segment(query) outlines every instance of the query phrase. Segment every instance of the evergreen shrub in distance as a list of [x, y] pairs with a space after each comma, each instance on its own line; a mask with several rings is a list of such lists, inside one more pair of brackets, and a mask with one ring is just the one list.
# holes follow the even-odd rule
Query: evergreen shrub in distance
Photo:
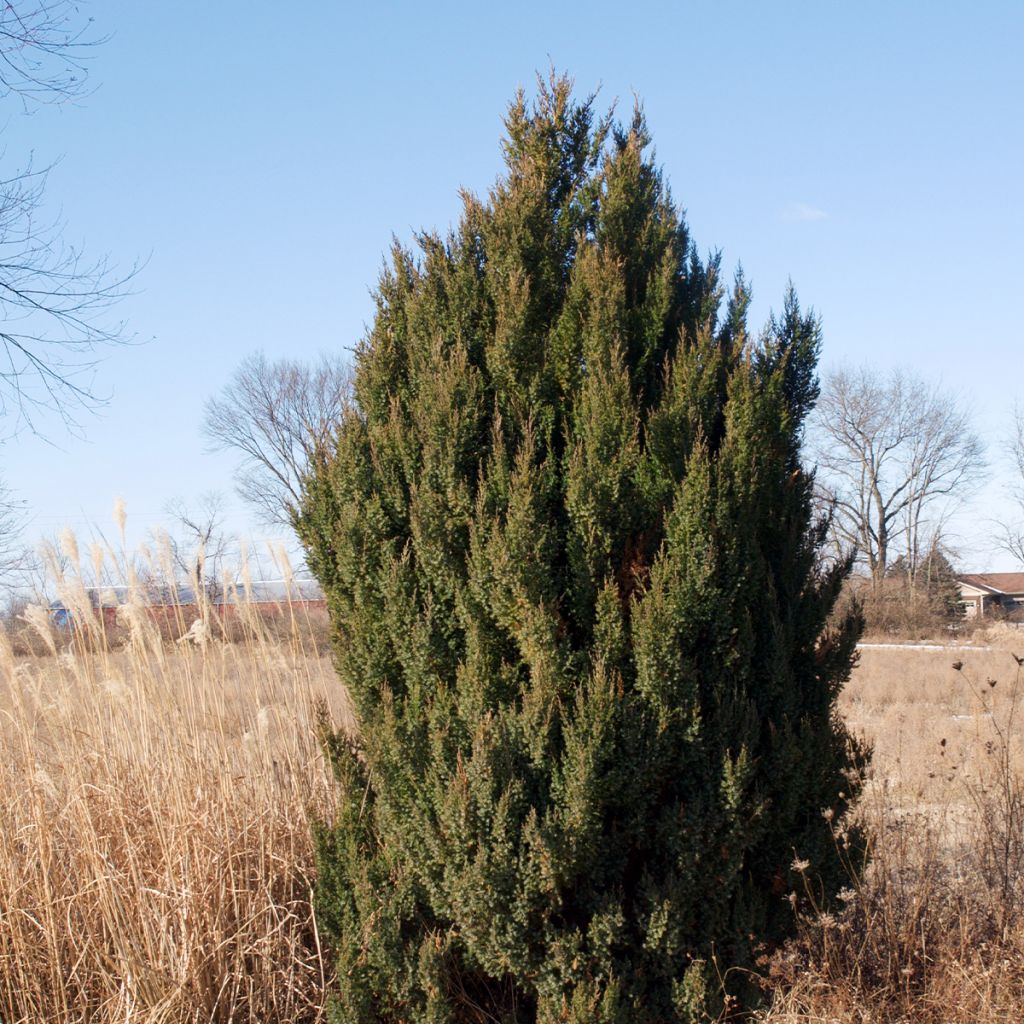
[[739, 992], [759, 954], [793, 932], [795, 899], [826, 903], [845, 878], [833, 831], [858, 789], [863, 756], [836, 715], [836, 696], [850, 670], [860, 623], [856, 612], [826, 626], [849, 565], [822, 562], [823, 524], [813, 518], [811, 480], [800, 459], [803, 424], [817, 394], [818, 320], [801, 312], [793, 292], [757, 338], [747, 334], [749, 291], [740, 274], [726, 298], [716, 256], [701, 260], [653, 159], [642, 113], [623, 126], [573, 96], [570, 81], [552, 75], [531, 105], [520, 92], [506, 115], [505, 170], [485, 199], [467, 193], [457, 230], [417, 236], [415, 253], [396, 244], [378, 285], [376, 318], [357, 355], [353, 406], [338, 427], [336, 445], [311, 472], [297, 525], [329, 601], [336, 669], [356, 704], [360, 732], [325, 737], [341, 792], [338, 818], [320, 829], [317, 908], [338, 960], [333, 1020], [350, 1024], [377, 1022], [689, 1022]]

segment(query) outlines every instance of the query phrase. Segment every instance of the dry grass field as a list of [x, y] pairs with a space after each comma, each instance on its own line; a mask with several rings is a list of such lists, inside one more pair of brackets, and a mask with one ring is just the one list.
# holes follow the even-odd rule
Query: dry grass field
[[[138, 622], [115, 651], [87, 651], [49, 633], [36, 613], [36, 636], [51, 635], [36, 654], [15, 656], [7, 642], [0, 646], [0, 1017], [4, 1024], [320, 1021], [327, 971], [311, 906], [310, 818], [330, 815], [331, 791], [315, 740], [315, 703], [324, 702], [339, 723], [349, 714], [330, 667], [302, 629], [270, 639], [256, 623], [233, 643], [214, 641], [199, 649], [166, 643]], [[1011, 651], [1024, 655], [1024, 633], [974, 641], [991, 649], [953, 650], [867, 648], [841, 703], [847, 719], [875, 743], [874, 772], [860, 812], [872, 838], [872, 865], [851, 880], [844, 909], [804, 923], [801, 938], [763, 967], [770, 1008], [759, 1016], [773, 1024], [1011, 1022], [1024, 1017], [1024, 804], [1018, 692], [1024, 683]]]
[[339, 721], [345, 714], [328, 661], [298, 640], [267, 640], [255, 626], [240, 643], [209, 643], [204, 650], [171, 648], [143, 628], [121, 651], [90, 653], [65, 647], [41, 656], [13, 658], [7, 646], [0, 653], [0, 1022], [316, 1021], [321, 1019], [325, 976], [310, 904], [311, 816], [329, 816], [331, 795], [315, 736], [314, 701], [326, 700]]
[[1008, 629], [977, 635], [969, 648], [867, 647], [840, 703], [847, 721], [875, 745], [871, 777], [858, 812], [869, 836], [871, 862], [863, 873], [852, 877], [843, 909], [803, 922], [802, 937], [766, 966], [765, 981], [773, 1005], [761, 1018], [776, 1024], [1011, 1024], [1024, 1020], [1024, 712], [1024, 677], [1015, 655], [1024, 655], [1024, 633]]

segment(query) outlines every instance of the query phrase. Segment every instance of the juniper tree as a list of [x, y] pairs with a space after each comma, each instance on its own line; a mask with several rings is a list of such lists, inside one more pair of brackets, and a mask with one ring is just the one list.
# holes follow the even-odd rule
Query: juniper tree
[[358, 350], [353, 404], [338, 425], [335, 444], [308, 476], [297, 525], [328, 599], [337, 671], [357, 709], [358, 731], [325, 736], [340, 792], [337, 818], [319, 831], [317, 908], [338, 959], [335, 1022], [689, 1022], [735, 987], [760, 952], [792, 932], [795, 900], [827, 901], [844, 875], [832, 830], [858, 788], [860, 754], [835, 713], [836, 694], [850, 671], [859, 624], [856, 614], [827, 625], [848, 565], [819, 558], [826, 525], [813, 519], [811, 479], [801, 466], [802, 425], [817, 396], [818, 321], [787, 293], [782, 313], [755, 339], [745, 325], [750, 293], [741, 275], [725, 296], [716, 255], [701, 260], [653, 158], [642, 112], [623, 125], [573, 97], [569, 81], [552, 77], [532, 104], [520, 92], [506, 115], [505, 170], [485, 200], [466, 192], [459, 226], [447, 235], [421, 234], [413, 251], [396, 244], [377, 290], [375, 321]]

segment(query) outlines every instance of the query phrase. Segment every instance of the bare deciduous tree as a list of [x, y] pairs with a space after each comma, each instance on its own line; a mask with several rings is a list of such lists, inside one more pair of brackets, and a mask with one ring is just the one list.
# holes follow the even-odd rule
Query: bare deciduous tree
[[21, 536], [25, 523], [24, 506], [15, 499], [5, 484], [0, 480], [0, 587], [7, 587], [16, 585], [27, 566], [27, 553], [21, 541]]
[[219, 492], [206, 492], [192, 505], [179, 498], [168, 502], [166, 512], [176, 520], [176, 534], [169, 537], [172, 555], [182, 578], [212, 597], [218, 593], [223, 580], [222, 575], [226, 558], [235, 540], [224, 531], [224, 498]]
[[1010, 460], [1011, 470], [1011, 478], [1007, 488], [1012, 506], [1012, 511], [1006, 519], [996, 523], [998, 547], [1024, 565], [1024, 406], [1018, 405], [1015, 410], [1013, 423], [1005, 444], [1006, 454]]
[[323, 356], [312, 365], [288, 359], [269, 362], [262, 352], [244, 359], [220, 394], [207, 402], [202, 431], [216, 449], [234, 450], [244, 457], [236, 479], [237, 492], [269, 523], [291, 525], [291, 512], [300, 502], [301, 480], [311, 462], [327, 445], [347, 403], [349, 392], [349, 371], [342, 359]]
[[970, 488], [984, 474], [984, 447], [971, 426], [970, 416], [953, 395], [909, 372], [893, 371], [886, 378], [867, 368], [837, 371], [825, 378], [815, 415], [810, 450], [818, 466], [818, 484], [822, 499], [833, 507], [833, 527], [839, 544], [856, 548], [877, 583], [896, 554], [904, 556], [911, 574], [927, 552], [939, 542], [943, 524], [952, 510], [965, 501]]
[[[98, 402], [89, 376], [103, 347], [128, 340], [123, 322], [109, 319], [112, 306], [123, 297], [137, 267], [120, 274], [105, 257], [90, 259], [62, 241], [63, 223], [44, 217], [45, 188], [49, 167], [37, 168], [30, 162], [0, 177], [0, 414], [15, 414], [9, 432], [25, 425], [35, 430], [34, 414], [43, 410], [57, 413], [69, 425], [74, 425], [74, 413]], [[82, 18], [79, 4], [71, 0], [14, 0], [0, 4], [0, 99], [18, 98], [26, 114], [42, 104], [62, 103], [85, 94], [89, 51], [104, 40], [91, 35], [91, 19]]]

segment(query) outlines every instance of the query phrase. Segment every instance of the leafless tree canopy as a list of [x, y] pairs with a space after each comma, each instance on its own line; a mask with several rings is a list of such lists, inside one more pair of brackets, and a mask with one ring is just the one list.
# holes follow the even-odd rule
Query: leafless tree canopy
[[34, 414], [42, 410], [55, 412], [73, 426], [75, 412], [96, 402], [90, 379], [100, 348], [126, 339], [123, 322], [109, 320], [110, 308], [124, 295], [134, 270], [123, 276], [103, 258], [89, 262], [77, 249], [62, 244], [62, 224], [40, 224], [38, 217], [43, 203], [46, 172], [27, 169], [0, 181], [0, 340], [4, 349], [0, 363], [0, 415], [14, 418], [9, 430], [25, 425], [34, 430]]
[[21, 542], [21, 536], [25, 523], [25, 516], [23, 507], [11, 494], [7, 487], [0, 480], [0, 586], [10, 585], [26, 566], [26, 552]]
[[302, 478], [313, 459], [327, 446], [349, 398], [349, 370], [341, 358], [322, 356], [314, 365], [287, 359], [269, 362], [261, 352], [244, 360], [220, 394], [207, 402], [202, 430], [216, 449], [234, 450], [244, 458], [236, 478], [237, 493], [257, 510], [267, 523], [290, 525], [290, 516], [300, 500]]
[[[76, 412], [93, 405], [97, 400], [91, 386], [91, 373], [103, 346], [127, 340], [123, 323], [110, 318], [111, 307], [123, 296], [136, 268], [121, 274], [104, 258], [90, 259], [62, 241], [63, 225], [43, 216], [47, 168], [35, 168], [30, 161], [0, 175], [0, 408], [8, 434], [23, 426], [35, 429], [34, 414], [44, 410], [55, 412], [72, 426]], [[81, 97], [86, 89], [88, 51], [104, 40], [91, 34], [91, 20], [82, 17], [80, 5], [72, 0], [11, 0], [0, 5], [0, 99], [17, 99], [26, 113], [43, 104], [61, 103]]]
[[811, 450], [818, 466], [817, 481], [823, 500], [833, 507], [836, 538], [840, 544], [856, 548], [875, 581], [880, 580], [894, 557], [902, 554], [912, 571], [938, 540], [946, 516], [966, 498], [985, 470], [983, 445], [971, 426], [970, 417], [954, 396], [908, 372], [895, 371], [885, 377], [867, 368], [839, 371], [825, 378], [814, 419]]
[[82, 4], [73, 0], [6, 0], [0, 7], [0, 98], [17, 95], [27, 110], [34, 104], [61, 102], [81, 96], [86, 88], [87, 66], [90, 50], [103, 41], [92, 32], [92, 18], [82, 18]]
[[175, 534], [168, 538], [176, 569], [182, 579], [202, 589], [212, 597], [222, 584], [226, 558], [237, 541], [224, 530], [224, 500], [219, 492], [207, 492], [191, 505], [179, 498], [167, 503], [166, 511], [176, 522]]
[[1008, 489], [1012, 505], [1012, 511], [1006, 520], [997, 524], [997, 545], [1024, 566], [1024, 406], [1018, 405], [1015, 410], [1014, 419], [1006, 441], [1006, 453], [1010, 461], [1011, 473]]

